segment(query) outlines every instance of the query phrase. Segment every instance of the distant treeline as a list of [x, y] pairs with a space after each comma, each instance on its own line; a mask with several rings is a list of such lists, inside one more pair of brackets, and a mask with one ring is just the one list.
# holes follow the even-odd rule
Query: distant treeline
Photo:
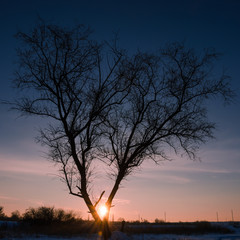
[[[3, 207], [0, 207], [0, 238], [9, 236], [10, 231], [12, 236], [21, 236], [25, 234], [40, 234], [53, 235], [70, 236], [82, 234], [92, 234], [97, 233], [98, 229], [94, 222], [95, 221], [88, 221], [84, 220], [72, 211], [66, 211], [62, 209], [57, 209], [53, 207], [49, 207], [41, 206], [43, 207], [34, 208], [30, 207], [21, 215], [19, 211], [15, 211], [11, 213], [11, 217], [4, 214]], [[179, 234], [177, 235], [186, 234], [199, 234], [216, 233], [227, 234], [232, 233], [232, 229], [225, 225], [220, 223], [218, 224], [204, 221], [189, 223], [168, 223], [158, 219], [156, 219], [154, 223], [150, 223], [146, 220], [141, 221], [127, 222], [126, 223], [123, 218], [116, 222], [111, 222], [109, 227], [113, 230], [123, 231], [123, 223], [125, 226], [124, 231], [129, 234], [142, 234], [146, 233], [157, 234]], [[235, 222], [235, 227], [239, 228], [240, 224], [239, 222]]]
[[66, 211], [62, 209], [57, 209], [53, 207], [47, 207], [43, 206], [36, 208], [31, 207], [25, 210], [25, 212], [21, 215], [19, 211], [17, 210], [12, 212], [11, 215], [12, 216], [8, 216], [4, 213], [3, 209], [4, 209], [1, 205], [0, 208], [0, 220], [24, 221], [27, 222], [34, 224], [44, 224], [44, 223], [48, 224], [54, 222], [64, 222], [77, 221], [82, 220], [77, 214], [72, 211]]
[[11, 217], [4, 214], [3, 207], [0, 207], [0, 239], [3, 237], [7, 237], [11, 235], [11, 237], [17, 236], [18, 237], [26, 234], [30, 235], [34, 234], [57, 235], [66, 236], [70, 236], [82, 234], [97, 233], [97, 228], [93, 221], [83, 221], [82, 218], [72, 211], [66, 211], [62, 209], [57, 209], [53, 207], [47, 207], [43, 206], [36, 208], [30, 207], [21, 215], [19, 211], [15, 211], [11, 213]]

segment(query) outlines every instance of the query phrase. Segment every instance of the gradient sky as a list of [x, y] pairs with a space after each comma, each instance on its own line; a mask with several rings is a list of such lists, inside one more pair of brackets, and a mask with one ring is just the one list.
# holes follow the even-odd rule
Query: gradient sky
[[[217, 123], [215, 134], [216, 138], [200, 148], [199, 156], [203, 161], [192, 161], [176, 156], [174, 161], [164, 162], [158, 166], [150, 162], [146, 162], [138, 171], [124, 182], [116, 197], [112, 211], [115, 220], [121, 217], [129, 220], [147, 219], [152, 222], [156, 218], [172, 221], [193, 221], [200, 220], [217, 221], [217, 212], [219, 221], [232, 220], [231, 210], [233, 211], [234, 219], [240, 221], [240, 94], [240, 0], [169, 0], [165, 1], [143, 0], [114, 1], [94, 0], [0, 0], [0, 25], [1, 29], [0, 48], [0, 99], [14, 99], [15, 92], [11, 87], [11, 81], [15, 67], [15, 50], [17, 43], [13, 36], [18, 30], [27, 31], [32, 28], [39, 16], [47, 21], [59, 24], [70, 25], [76, 23], [82, 23], [93, 28], [95, 38], [100, 40], [111, 39], [114, 32], [119, 32], [120, 45], [133, 52], [139, 48], [148, 51], [153, 51], [170, 41], [185, 41], [187, 45], [200, 50], [207, 47], [213, 47], [223, 54], [217, 65], [217, 72], [225, 68], [232, 79], [232, 85], [237, 94], [234, 105], [229, 106], [222, 106], [221, 100], [209, 103], [209, 119]], [[82, 200], [68, 194], [66, 187], [56, 176], [58, 170], [43, 157], [43, 148], [35, 143], [34, 138], [37, 134], [36, 128], [42, 123], [36, 118], [19, 118], [17, 113], [8, 111], [6, 106], [0, 105], [0, 206], [4, 206], [4, 211], [8, 214], [17, 209], [23, 212], [30, 206], [35, 207], [44, 205], [58, 208], [71, 209], [80, 213], [83, 218], [88, 218], [87, 210]], [[103, 190], [110, 191], [109, 181], [104, 176], [97, 184], [95, 191], [96, 198]]]

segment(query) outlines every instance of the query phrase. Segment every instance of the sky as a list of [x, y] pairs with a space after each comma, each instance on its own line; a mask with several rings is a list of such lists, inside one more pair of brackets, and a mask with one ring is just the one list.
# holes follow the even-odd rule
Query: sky
[[[94, 31], [93, 36], [98, 40], [110, 40], [117, 31], [119, 35], [119, 44], [131, 52], [141, 49], [145, 51], [153, 51], [158, 49], [169, 42], [184, 41], [187, 45], [200, 51], [208, 47], [214, 47], [217, 51], [222, 53], [221, 59], [217, 62], [217, 72], [225, 69], [232, 79], [231, 84], [236, 93], [236, 97], [233, 104], [225, 106], [218, 100], [208, 103], [208, 115], [210, 120], [216, 122], [215, 139], [202, 146], [199, 153], [200, 161], [193, 161], [177, 156], [171, 162], [166, 161], [157, 166], [151, 162], [146, 162], [131, 176], [124, 181], [116, 197], [110, 218], [116, 220], [123, 218], [127, 220], [144, 220], [153, 221], [157, 218], [168, 221], [218, 221], [240, 220], [240, 130], [239, 126], [240, 116], [240, 14], [240, 1], [236, 0], [138, 0], [119, 1], [93, 0], [0, 0], [0, 26], [1, 30], [0, 47], [0, 99], [10, 100], [14, 98], [16, 93], [12, 87], [11, 82], [17, 61], [15, 50], [18, 44], [13, 35], [18, 31], [30, 31], [40, 16], [47, 22], [68, 26], [78, 23], [90, 26]], [[37, 134], [37, 129], [41, 124], [40, 119], [20, 117], [18, 113], [9, 110], [7, 106], [0, 104], [0, 206], [4, 207], [5, 213], [9, 214], [18, 209], [22, 214], [28, 207], [49, 206], [77, 211], [85, 220], [89, 217], [87, 210], [82, 199], [69, 195], [66, 187], [57, 176], [58, 172], [52, 163], [44, 158], [43, 148], [34, 141]], [[98, 178], [95, 193], [95, 199], [103, 190], [110, 191], [110, 184], [107, 177]]]

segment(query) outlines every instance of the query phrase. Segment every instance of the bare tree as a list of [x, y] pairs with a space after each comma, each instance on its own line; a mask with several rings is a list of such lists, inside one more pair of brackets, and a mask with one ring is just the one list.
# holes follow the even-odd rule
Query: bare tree
[[[205, 100], [213, 96], [222, 95], [226, 101], [231, 98], [232, 92], [227, 83], [228, 78], [223, 74], [219, 79], [214, 79], [211, 75], [211, 65], [218, 55], [213, 51], [207, 51], [201, 56], [186, 48], [181, 44], [174, 44], [170, 45], [157, 54], [148, 54], [140, 52], [132, 56], [128, 56], [125, 51], [119, 50], [115, 44], [100, 44], [90, 39], [90, 31], [82, 26], [78, 26], [72, 29], [65, 29], [57, 26], [41, 24], [34, 29], [29, 35], [21, 32], [16, 35], [25, 44], [18, 50], [19, 62], [19, 69], [16, 73], [16, 87], [24, 91], [25, 95], [14, 103], [14, 108], [25, 114], [42, 116], [49, 119], [49, 125], [40, 131], [39, 141], [49, 147], [49, 157], [60, 166], [62, 177], [72, 195], [83, 198], [90, 212], [97, 223], [103, 227], [104, 238], [108, 239], [110, 232], [108, 225], [109, 212], [114, 198], [123, 179], [141, 165], [143, 161], [150, 158], [157, 162], [168, 157], [164, 150], [167, 145], [176, 151], [183, 150], [190, 158], [194, 158], [197, 147], [211, 137], [214, 125], [207, 120]], [[112, 189], [106, 202], [108, 213], [102, 220], [96, 209], [105, 191], [100, 196], [95, 202], [90, 197], [89, 193], [94, 164], [100, 161], [106, 163], [110, 168], [114, 180]]]
[[176, 154], [186, 154], [191, 160], [197, 157], [196, 153], [201, 143], [205, 143], [208, 139], [213, 137], [214, 123], [210, 122], [207, 117], [206, 100], [212, 97], [221, 96], [225, 102], [230, 102], [234, 94], [229, 85], [229, 77], [223, 74], [217, 79], [212, 73], [212, 69], [214, 61], [219, 56], [212, 50], [206, 50], [202, 55], [198, 55], [191, 49], [187, 49], [182, 43], [173, 43], [162, 49], [158, 55], [138, 53], [128, 60], [123, 63], [121, 76], [125, 80], [132, 81], [131, 89], [124, 102], [116, 106], [111, 111], [104, 120], [104, 136], [108, 142], [102, 150], [102, 156], [109, 165], [113, 165], [115, 170], [113, 176], [115, 183], [107, 201], [107, 206], [110, 208], [114, 197], [122, 180], [131, 173], [147, 159], [150, 159], [157, 163], [162, 160], [171, 159], [166, 150], [173, 149]]
[[50, 119], [48, 127], [40, 130], [39, 141], [49, 147], [49, 156], [55, 163], [59, 164], [62, 177], [66, 183], [70, 193], [75, 196], [83, 198], [90, 212], [97, 223], [102, 223], [96, 208], [103, 194], [96, 203], [91, 200], [89, 194], [89, 185], [92, 172], [92, 164], [95, 159], [96, 151], [101, 144], [100, 140], [101, 134], [99, 127], [102, 123], [101, 115], [105, 116], [115, 104], [120, 104], [128, 93], [128, 87], [129, 83], [118, 81], [118, 74], [120, 63], [124, 58], [123, 52], [119, 51], [114, 44], [98, 44], [97, 42], [90, 40], [90, 30], [82, 26], [77, 26], [72, 29], [65, 29], [57, 26], [41, 24], [34, 29], [30, 34], [20, 32], [16, 35], [23, 43], [22, 47], [18, 49], [19, 63], [19, 68], [16, 73], [15, 86], [24, 92], [24, 97], [17, 100], [14, 104], [14, 108], [27, 115], [36, 115]]

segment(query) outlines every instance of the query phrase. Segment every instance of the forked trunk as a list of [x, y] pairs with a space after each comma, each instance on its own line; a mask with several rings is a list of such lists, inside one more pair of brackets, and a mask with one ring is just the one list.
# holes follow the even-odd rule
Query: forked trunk
[[110, 208], [108, 208], [108, 212], [104, 218], [103, 219], [103, 220], [100, 218], [98, 212], [96, 210], [95, 206], [93, 206], [90, 200], [87, 195], [86, 199], [85, 197], [84, 199], [86, 203], [88, 203], [87, 205], [90, 212], [95, 221], [97, 228], [99, 231], [100, 235], [101, 235], [103, 240], [108, 240], [111, 236], [111, 231], [109, 225], [109, 220], [108, 222], [109, 216], [109, 212]]
[[102, 235], [104, 240], [108, 240], [111, 236], [111, 230], [110, 230], [108, 218], [103, 217], [105, 218], [102, 220], [101, 227]]

